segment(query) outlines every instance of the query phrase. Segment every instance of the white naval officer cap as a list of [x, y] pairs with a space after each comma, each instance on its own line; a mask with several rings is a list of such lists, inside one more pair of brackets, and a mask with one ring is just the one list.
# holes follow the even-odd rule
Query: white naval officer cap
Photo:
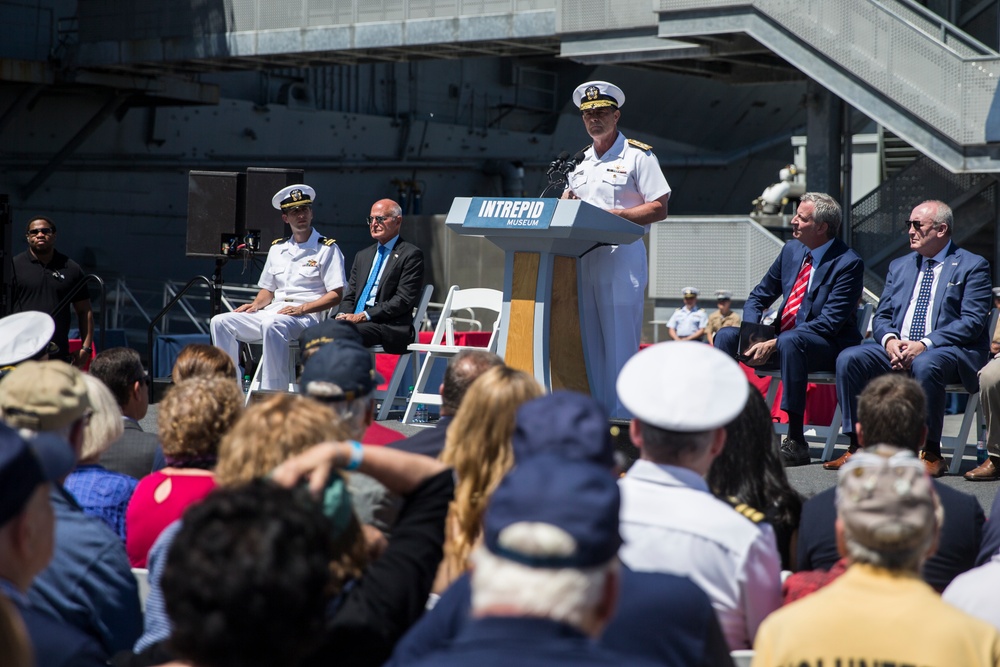
[[726, 300], [731, 300], [732, 296], [731, 291], [723, 290], [718, 290], [714, 293], [718, 301]]
[[310, 186], [303, 184], [292, 184], [278, 191], [272, 198], [272, 206], [276, 209], [283, 211], [301, 206], [311, 205], [316, 196], [315, 190]]
[[616, 388], [622, 404], [641, 422], [666, 430], [681, 432], [701, 432], [721, 427], [729, 423], [742, 411], [748, 396], [749, 384], [746, 376], [736, 361], [717, 349], [699, 342], [680, 341], [659, 343], [646, 348], [630, 358], [618, 376]]
[[992, 288], [992, 294], [994, 298], [1000, 298], [1000, 287], [996, 287]]
[[682, 289], [682, 296], [685, 298], [692, 296], [696, 297], [701, 293], [697, 288], [688, 286]]
[[25, 311], [10, 315], [0, 319], [0, 366], [10, 366], [34, 357], [44, 350], [49, 344], [55, 329], [54, 319], [48, 314], [37, 311]]
[[606, 107], [619, 108], [624, 105], [625, 96], [622, 90], [613, 84], [603, 81], [589, 81], [580, 85], [574, 90], [573, 97], [574, 104], [582, 111], [590, 109]]

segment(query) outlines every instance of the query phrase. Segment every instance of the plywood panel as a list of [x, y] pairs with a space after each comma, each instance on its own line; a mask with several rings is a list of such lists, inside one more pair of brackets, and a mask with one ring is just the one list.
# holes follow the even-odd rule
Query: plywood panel
[[511, 300], [505, 359], [505, 364], [534, 376], [534, 357], [533, 342], [535, 298], [540, 258], [538, 253], [518, 252], [514, 254]]
[[549, 340], [551, 384], [553, 390], [567, 389], [589, 394], [590, 390], [586, 370], [580, 324], [576, 258], [558, 256], [554, 258], [552, 294], [550, 304], [550, 336]]

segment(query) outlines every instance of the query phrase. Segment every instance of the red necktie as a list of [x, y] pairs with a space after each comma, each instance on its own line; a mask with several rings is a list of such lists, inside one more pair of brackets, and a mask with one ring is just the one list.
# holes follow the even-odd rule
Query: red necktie
[[812, 258], [811, 253], [807, 253], [792, 289], [782, 314], [780, 329], [781, 333], [795, 327], [796, 316], [806, 292], [812, 271]]

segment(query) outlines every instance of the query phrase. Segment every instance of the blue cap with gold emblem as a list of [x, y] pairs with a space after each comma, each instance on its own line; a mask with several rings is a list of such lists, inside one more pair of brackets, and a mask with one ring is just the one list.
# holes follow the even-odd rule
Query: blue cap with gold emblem
[[272, 198], [272, 206], [277, 210], [285, 211], [302, 206], [311, 206], [316, 195], [315, 190], [310, 186], [303, 184], [294, 184], [286, 187], [277, 192]]
[[622, 90], [613, 84], [603, 81], [589, 81], [578, 86], [573, 93], [573, 101], [579, 107], [580, 111], [605, 107], [616, 109], [624, 105], [625, 96]]

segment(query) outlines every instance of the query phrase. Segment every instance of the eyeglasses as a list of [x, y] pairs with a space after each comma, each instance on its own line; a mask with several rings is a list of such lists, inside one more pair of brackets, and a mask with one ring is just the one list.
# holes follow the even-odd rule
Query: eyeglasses
[[923, 225], [922, 221], [918, 220], [909, 220], [905, 222], [904, 230], [909, 231], [912, 227], [913, 231], [921, 231]]
[[46, 227], [42, 228], [31, 229], [27, 231], [27, 236], [32, 236], [41, 234], [46, 236], [51, 235], [55, 231], [51, 228]]
[[373, 223], [377, 223], [381, 225], [387, 221], [393, 219], [398, 216], [367, 216], [366, 222], [369, 227]]

